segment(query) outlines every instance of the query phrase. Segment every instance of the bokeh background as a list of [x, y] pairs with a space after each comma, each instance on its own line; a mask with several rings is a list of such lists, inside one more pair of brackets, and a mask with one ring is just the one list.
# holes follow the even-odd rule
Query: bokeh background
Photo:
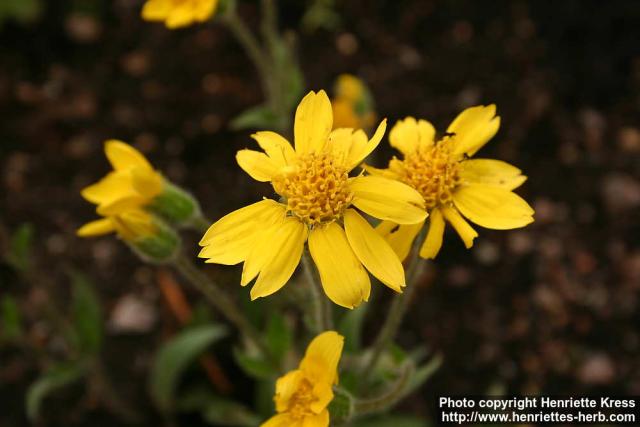
[[[330, 89], [337, 74], [358, 74], [371, 88], [379, 116], [395, 121], [408, 115], [430, 119], [441, 131], [467, 105], [496, 103], [503, 123], [498, 135], [478, 155], [505, 160], [520, 167], [529, 178], [519, 193], [536, 208], [536, 222], [525, 229], [504, 232], [481, 230], [474, 249], [467, 251], [452, 230], [446, 233], [444, 249], [421, 280], [419, 291], [398, 340], [407, 346], [424, 343], [445, 357], [438, 374], [398, 409], [430, 417], [435, 395], [485, 393], [577, 395], [605, 393], [615, 395], [640, 394], [640, 25], [640, 3], [635, 1], [389, 1], [354, 0], [334, 3], [337, 16], [319, 27], [299, 24], [310, 1], [279, 1], [282, 30], [297, 31], [298, 53], [308, 89]], [[159, 290], [157, 269], [142, 264], [115, 238], [80, 240], [74, 230], [95, 216], [92, 207], [80, 198], [79, 190], [103, 175], [109, 169], [102, 152], [103, 140], [116, 137], [134, 144], [172, 180], [193, 191], [212, 220], [270, 193], [269, 187], [249, 179], [235, 164], [235, 151], [252, 145], [248, 131], [231, 131], [227, 125], [234, 116], [263, 99], [254, 69], [225, 28], [215, 22], [175, 32], [140, 20], [140, 0], [99, 0], [2, 1], [32, 5], [16, 13], [0, 5], [0, 250], [0, 295], [16, 299], [25, 324], [29, 347], [0, 343], [0, 426], [26, 425], [23, 397], [28, 386], [44, 368], [46, 359], [65, 352], [50, 319], [42, 313], [49, 298], [65, 311], [70, 300], [69, 270], [82, 271], [97, 286], [108, 327], [103, 355], [119, 395], [140, 408], [149, 423], [159, 418], [149, 401], [146, 384], [149, 361], [160, 342], [179, 327]], [[121, 421], [95, 403], [80, 386], [55, 393], [44, 405], [47, 425], [119, 425]], [[27, 224], [33, 231], [28, 273], [18, 271], [8, 258], [13, 235]], [[207, 271], [236, 291], [238, 269], [208, 265]], [[257, 4], [240, 0], [240, 14], [257, 27]], [[380, 166], [392, 153], [387, 143], [377, 154]], [[372, 337], [381, 316], [373, 315], [366, 326]], [[185, 240], [196, 253], [196, 233]], [[233, 393], [241, 398], [247, 392], [241, 383]], [[237, 298], [247, 300], [247, 291], [237, 288]], [[190, 302], [197, 306], [198, 295], [187, 293]]]

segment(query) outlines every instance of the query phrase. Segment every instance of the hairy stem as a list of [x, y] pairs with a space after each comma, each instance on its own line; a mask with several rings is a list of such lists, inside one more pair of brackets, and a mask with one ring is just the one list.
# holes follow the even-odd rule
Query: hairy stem
[[183, 253], [173, 261], [174, 267], [197, 289], [204, 295], [211, 304], [217, 308], [228, 321], [232, 324], [254, 345], [263, 352], [264, 355], [271, 359], [271, 353], [258, 332], [232, 300], [221, 290], [219, 286], [195, 266]]
[[319, 278], [312, 259], [308, 251], [309, 250], [305, 250], [302, 257], [302, 261], [309, 290], [310, 302], [314, 316], [314, 321], [317, 334], [330, 329], [333, 327], [333, 322], [330, 303], [324, 294]]
[[359, 399], [354, 404], [354, 416], [361, 416], [361, 415], [378, 413], [389, 409], [404, 397], [406, 393], [409, 380], [415, 369], [412, 363], [407, 363], [403, 366], [399, 377], [386, 392], [378, 396], [366, 399]]

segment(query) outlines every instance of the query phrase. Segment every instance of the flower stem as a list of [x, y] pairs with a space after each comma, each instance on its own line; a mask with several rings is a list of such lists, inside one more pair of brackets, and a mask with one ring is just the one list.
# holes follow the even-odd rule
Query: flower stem
[[195, 230], [204, 234], [208, 229], [212, 223], [213, 222], [209, 220], [200, 213], [194, 217], [191, 221], [191, 227]]
[[379, 396], [366, 399], [358, 399], [354, 404], [353, 409], [355, 417], [367, 414], [372, 414], [381, 412], [390, 408], [403, 398], [405, 396], [409, 382], [411, 376], [415, 370], [412, 363], [405, 363], [399, 377], [385, 393]]
[[392, 303], [384, 323], [379, 332], [371, 348], [371, 354], [362, 372], [366, 378], [373, 373], [383, 352], [394, 339], [396, 335], [417, 287], [416, 280], [419, 276], [425, 264], [419, 256], [419, 252], [426, 235], [427, 225], [416, 238], [414, 241], [408, 265], [406, 281], [407, 285], [402, 293], [395, 296]]
[[196, 268], [192, 262], [184, 254], [180, 254], [173, 262], [174, 267], [198, 290], [207, 298], [210, 303], [218, 309], [227, 320], [231, 323], [254, 345], [269, 359], [273, 359], [271, 353], [258, 332], [232, 300], [221, 290], [219, 286], [202, 272]]
[[333, 328], [333, 322], [331, 308], [329, 301], [324, 295], [320, 281], [312, 259], [307, 249], [304, 250], [302, 258], [302, 261], [307, 281], [312, 309], [314, 316], [314, 322], [317, 334]]

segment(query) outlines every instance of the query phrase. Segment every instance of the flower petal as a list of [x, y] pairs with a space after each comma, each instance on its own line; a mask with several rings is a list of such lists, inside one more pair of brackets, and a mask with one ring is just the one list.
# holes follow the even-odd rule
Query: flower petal
[[445, 224], [442, 212], [436, 208], [431, 211], [429, 219], [429, 226], [426, 238], [420, 250], [419, 256], [426, 259], [434, 259], [439, 252], [442, 246]]
[[525, 200], [514, 193], [503, 188], [480, 184], [476, 184], [461, 187], [454, 192], [453, 198], [456, 208], [466, 217], [473, 222], [481, 226], [492, 229], [510, 229], [523, 227], [532, 222], [534, 211]]
[[271, 256], [262, 267], [255, 284], [251, 290], [250, 294], [252, 300], [270, 295], [274, 293], [284, 286], [293, 274], [299, 263], [307, 236], [307, 227], [296, 218], [290, 217], [285, 219], [283, 223], [277, 226], [278, 230], [271, 238], [269, 248]]
[[119, 198], [137, 195], [133, 187], [130, 173], [123, 171], [121, 172], [110, 172], [96, 183], [84, 188], [81, 192], [82, 197], [91, 203], [100, 204], [108, 203]]
[[390, 179], [397, 180], [399, 176], [397, 173], [390, 169], [377, 168], [366, 164], [362, 164], [362, 168], [371, 175], [381, 176]]
[[408, 117], [403, 120], [398, 121], [392, 129], [389, 135], [390, 145], [398, 150], [405, 155], [412, 153], [418, 148], [427, 148], [434, 144], [435, 129], [430, 122], [423, 120], [417, 120], [412, 117]]
[[401, 224], [415, 224], [425, 219], [427, 214], [424, 208], [424, 201], [421, 195], [414, 189], [400, 182], [377, 176], [361, 176], [350, 179], [350, 187], [354, 195], [353, 205], [370, 215], [379, 219], [388, 220]]
[[260, 427], [292, 427], [296, 426], [296, 421], [287, 413], [281, 413], [273, 416], [269, 419], [260, 425]]
[[473, 246], [473, 241], [478, 235], [476, 231], [470, 226], [458, 212], [456, 209], [446, 206], [441, 208], [443, 214], [446, 219], [454, 228], [463, 241], [467, 250]]
[[130, 145], [118, 140], [107, 140], [104, 149], [106, 155], [114, 170], [119, 170], [128, 169], [132, 167], [138, 167], [151, 170], [153, 169], [151, 165], [141, 153]]
[[300, 364], [300, 369], [307, 375], [319, 382], [325, 382], [328, 384], [333, 384], [337, 382], [337, 369], [344, 345], [344, 337], [334, 331], [325, 331], [314, 338], [308, 346], [303, 359]]
[[398, 256], [386, 241], [374, 230], [372, 226], [353, 209], [347, 209], [344, 215], [344, 224], [347, 237], [351, 247], [358, 258], [369, 272], [390, 288], [397, 292], [401, 292], [401, 288], [405, 286], [405, 278], [403, 266]]
[[500, 117], [495, 115], [496, 109], [496, 105], [492, 104], [488, 106], [477, 106], [468, 108], [457, 116], [447, 129], [447, 133], [451, 133], [455, 134], [455, 144], [454, 154], [461, 155], [466, 154], [471, 157], [496, 134], [500, 125]]
[[216, 263], [228, 265], [233, 265], [244, 261], [249, 254], [256, 237], [256, 231], [261, 227], [267, 226], [285, 216], [285, 207], [273, 200], [266, 199], [235, 211], [223, 217], [211, 226], [200, 241], [200, 246], [204, 246], [198, 257], [207, 258], [207, 263]]
[[280, 168], [281, 168], [293, 162], [295, 158], [295, 151], [289, 142], [282, 136], [277, 133], [269, 131], [261, 131], [255, 133], [251, 136], [266, 153], [273, 162]]
[[320, 150], [324, 147], [332, 127], [333, 120], [331, 104], [329, 98], [324, 90], [320, 90], [317, 94], [312, 91], [304, 97], [297, 108], [295, 117], [294, 128], [295, 149], [298, 154], [311, 152]]
[[142, 18], [145, 20], [153, 21], [166, 19], [171, 10], [171, 0], [148, 0], [144, 5], [141, 14]]
[[272, 176], [278, 173], [279, 169], [276, 163], [264, 153], [247, 149], [237, 151], [236, 160], [240, 167], [254, 179], [261, 182], [265, 182], [270, 181]]
[[78, 237], [90, 237], [99, 236], [114, 232], [115, 230], [113, 223], [110, 218], [103, 218], [88, 223], [79, 228], [76, 233]]
[[304, 372], [298, 369], [289, 372], [279, 378], [276, 382], [274, 399], [276, 406], [276, 410], [279, 412], [283, 412], [288, 409], [291, 398], [298, 390], [302, 381], [305, 377]]
[[362, 131], [358, 131], [364, 134], [365, 138], [360, 137], [360, 138], [355, 137], [352, 141], [352, 145], [347, 160], [347, 167], [349, 171], [358, 165], [378, 146], [384, 135], [386, 128], [387, 121], [384, 118], [379, 125], [376, 131], [371, 139], [367, 141], [366, 134]]
[[470, 184], [484, 184], [498, 186], [508, 190], [514, 190], [525, 182], [527, 177], [521, 174], [521, 170], [505, 162], [491, 159], [471, 159], [461, 163], [462, 168], [461, 176], [464, 181]]
[[148, 201], [148, 199], [134, 193], [134, 195], [121, 197], [99, 205], [97, 209], [97, 213], [103, 216], [107, 216], [119, 214], [133, 209], [137, 209], [145, 205]]
[[386, 240], [397, 255], [400, 260], [405, 260], [409, 254], [414, 240], [424, 225], [424, 221], [415, 224], [405, 225], [399, 225], [391, 221], [382, 221], [376, 228], [376, 232], [382, 236]]
[[139, 194], [146, 198], [152, 198], [161, 193], [163, 186], [163, 179], [160, 174], [153, 170], [146, 169], [135, 167], [130, 170], [131, 178], [131, 184]]
[[362, 302], [368, 300], [370, 292], [370, 281], [368, 275], [350, 246], [344, 231], [337, 223], [333, 222], [326, 225], [314, 228], [310, 233], [308, 242], [310, 252], [319, 272], [323, 288], [326, 294], [334, 303], [347, 308], [354, 308]]
[[[330, 419], [330, 415], [328, 410], [324, 410], [318, 414], [305, 416], [304, 420], [301, 427], [329, 427]], [[295, 426], [290, 426], [293, 427]]]

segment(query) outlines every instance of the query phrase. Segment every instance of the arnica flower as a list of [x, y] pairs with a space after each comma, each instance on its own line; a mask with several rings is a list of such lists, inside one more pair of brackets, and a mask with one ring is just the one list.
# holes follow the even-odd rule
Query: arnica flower
[[191, 25], [197, 22], [205, 22], [214, 14], [218, 5], [218, 0], [148, 0], [143, 7], [141, 15], [144, 20], [151, 21], [159, 21], [164, 22], [167, 28], [174, 29]]
[[374, 110], [374, 104], [370, 93], [364, 82], [355, 76], [348, 74], [341, 74], [336, 80], [334, 91], [334, 98], [332, 102], [334, 120], [333, 127], [338, 128], [371, 129], [375, 123], [376, 117]]
[[140, 209], [134, 209], [93, 221], [86, 224], [76, 231], [79, 237], [95, 237], [115, 233], [137, 253], [147, 261], [156, 262], [163, 262], [175, 255], [179, 246], [179, 238], [174, 231], [145, 211]]
[[285, 138], [274, 132], [264, 131], [251, 135], [266, 153], [245, 149], [237, 153], [237, 162], [255, 180], [271, 183], [280, 201], [266, 199], [230, 213], [211, 226], [199, 243], [204, 247], [199, 255], [211, 263], [232, 265], [244, 262], [241, 285], [245, 286], [256, 279], [251, 292], [252, 299], [270, 295], [285, 285], [297, 267], [307, 241], [311, 256], [318, 270], [325, 294], [337, 304], [351, 309], [369, 298], [370, 280], [365, 268], [393, 290], [400, 292], [405, 283], [403, 266], [390, 246], [355, 209], [356, 208], [374, 217], [402, 224], [412, 224], [425, 220], [424, 200], [417, 191], [402, 183], [382, 177], [348, 175], [380, 142], [387, 126], [383, 120], [370, 141], [362, 130], [340, 129], [332, 131], [332, 111], [330, 102], [325, 92], [309, 93], [297, 108], [294, 127], [295, 150]]
[[164, 179], [160, 173], [156, 171], [142, 154], [130, 145], [118, 140], [110, 140], [105, 143], [105, 153], [114, 170], [108, 174], [98, 182], [83, 189], [81, 193], [86, 200], [97, 205], [97, 213], [103, 216], [110, 216], [135, 209], [147, 208], [172, 223], [179, 224], [187, 223], [200, 214], [200, 207], [192, 196]]
[[337, 367], [342, 353], [344, 338], [334, 331], [327, 331], [315, 337], [308, 347], [298, 369], [289, 372], [276, 381], [276, 393], [274, 398], [277, 414], [261, 425], [261, 427], [328, 427], [330, 420], [329, 412], [327, 407], [334, 397], [332, 386], [338, 382]]
[[[462, 112], [449, 126], [443, 138], [435, 143], [435, 129], [429, 122], [408, 117], [395, 125], [389, 136], [390, 144], [402, 153], [403, 159], [392, 158], [387, 169], [366, 168], [370, 173], [399, 180], [418, 190], [424, 199], [426, 209], [430, 214], [428, 232], [419, 253], [422, 258], [434, 259], [441, 248], [446, 221], [456, 230], [468, 249], [478, 235], [465, 218], [482, 227], [503, 230], [523, 227], [532, 222], [534, 211], [525, 200], [511, 192], [527, 180], [519, 169], [503, 161], [488, 159], [469, 159], [495, 135], [500, 125], [500, 117], [495, 115], [496, 105], [470, 107]], [[377, 231], [384, 235], [402, 260], [408, 255], [413, 241], [422, 228], [422, 224], [408, 225], [398, 225], [389, 220], [378, 225]]]

